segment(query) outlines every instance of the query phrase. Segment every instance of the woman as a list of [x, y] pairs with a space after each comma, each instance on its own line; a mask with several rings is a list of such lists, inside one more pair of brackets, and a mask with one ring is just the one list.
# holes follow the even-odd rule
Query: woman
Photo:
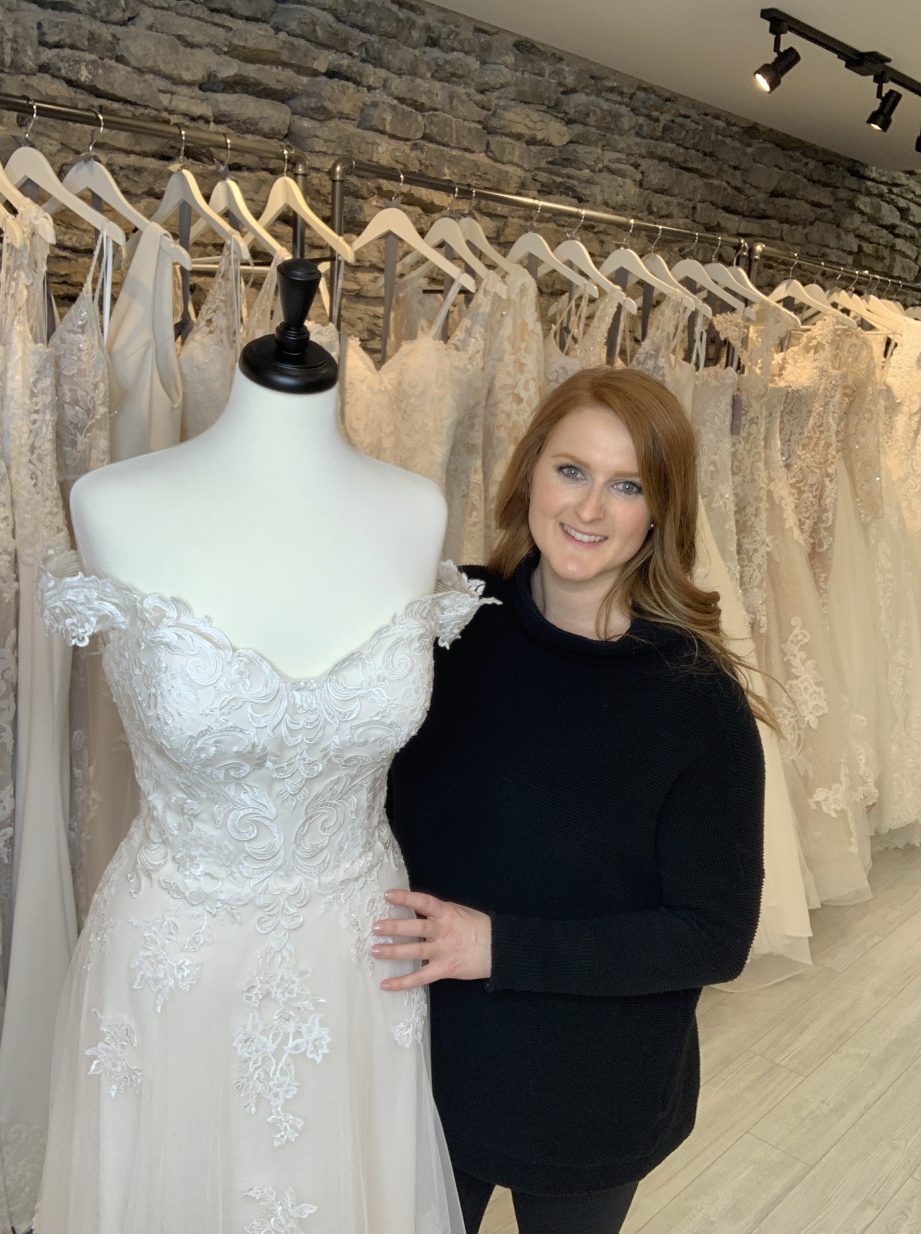
[[757, 926], [762, 878], [763, 759], [753, 713], [766, 718], [765, 704], [746, 690], [743, 666], [720, 639], [718, 597], [693, 585], [697, 489], [694, 432], [676, 400], [661, 384], [637, 372], [597, 368], [576, 374], [545, 398], [513, 457], [498, 496], [499, 544], [482, 578], [501, 605], [482, 608], [450, 655], [437, 654], [434, 696], [425, 724], [392, 765], [390, 814], [415, 890], [388, 893], [388, 902], [415, 910], [420, 919], [377, 921], [376, 956], [424, 960], [417, 973], [381, 982], [395, 992], [430, 983], [433, 1084], [456, 1175], [468, 1234], [476, 1234], [494, 1185], [511, 1187], [520, 1234], [616, 1234], [640, 1179], [674, 1150], [693, 1128], [699, 1085], [695, 1008], [702, 985], [729, 980], [741, 971]]

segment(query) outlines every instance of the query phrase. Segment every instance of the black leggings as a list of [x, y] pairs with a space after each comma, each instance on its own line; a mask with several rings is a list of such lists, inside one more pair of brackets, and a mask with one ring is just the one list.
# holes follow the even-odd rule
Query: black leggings
[[[620, 1231], [638, 1185], [631, 1183], [609, 1190], [588, 1192], [573, 1196], [535, 1195], [513, 1191], [512, 1196], [519, 1234], [616, 1234]], [[495, 1185], [455, 1170], [455, 1176], [467, 1234], [478, 1234], [483, 1217]]]

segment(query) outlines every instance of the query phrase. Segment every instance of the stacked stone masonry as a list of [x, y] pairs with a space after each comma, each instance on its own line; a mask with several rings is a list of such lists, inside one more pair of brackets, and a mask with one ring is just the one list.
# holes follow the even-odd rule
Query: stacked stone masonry
[[[398, 0], [323, 0], [282, 4], [262, 0], [0, 0], [0, 90], [13, 94], [213, 127], [231, 136], [261, 137], [278, 145], [279, 157], [258, 168], [234, 160], [235, 173], [254, 203], [262, 202], [272, 176], [280, 171], [283, 139], [307, 153], [307, 194], [321, 216], [329, 211], [329, 166], [340, 156], [356, 157], [457, 182], [600, 208], [731, 237], [743, 235], [841, 265], [864, 267], [908, 281], [919, 280], [918, 226], [921, 221], [921, 178], [865, 166], [616, 72], [427, 4]], [[109, 167], [139, 208], [152, 207], [161, 192], [177, 145], [108, 132], [103, 143]], [[62, 215], [52, 274], [65, 296], [77, 286], [90, 237]], [[56, 166], [64, 167], [87, 146], [88, 129], [39, 119], [32, 137]], [[392, 195], [392, 187], [353, 178], [348, 185], [346, 231], [355, 232]], [[370, 333], [377, 292], [370, 269], [351, 272], [348, 311], [354, 329]], [[525, 214], [480, 202], [477, 208], [487, 232], [501, 242], [513, 239], [531, 220]], [[449, 204], [442, 194], [406, 190], [402, 202], [421, 222]], [[0, 158], [18, 141], [22, 119], [0, 111]], [[585, 225], [581, 235], [600, 254], [624, 234]], [[211, 159], [192, 150], [193, 167], [207, 192], [217, 173]], [[550, 239], [566, 232], [543, 216], [540, 226]]]

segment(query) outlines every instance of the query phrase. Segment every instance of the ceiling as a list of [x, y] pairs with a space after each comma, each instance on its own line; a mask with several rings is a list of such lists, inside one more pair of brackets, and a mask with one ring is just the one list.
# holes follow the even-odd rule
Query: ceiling
[[[766, 95], [753, 86], [753, 70], [774, 56], [768, 26], [759, 14], [766, 0], [549, 0], [441, 0], [440, 6], [580, 56], [865, 163], [889, 169], [921, 170], [921, 157], [913, 147], [921, 129], [921, 98], [905, 92], [887, 134], [872, 131], [865, 122], [876, 101], [873, 80], [857, 76], [832, 54], [791, 35], [783, 41], [799, 50], [803, 59], [774, 93]], [[862, 51], [874, 50], [890, 57], [893, 67], [921, 82], [921, 0], [776, 0], [774, 6]]]

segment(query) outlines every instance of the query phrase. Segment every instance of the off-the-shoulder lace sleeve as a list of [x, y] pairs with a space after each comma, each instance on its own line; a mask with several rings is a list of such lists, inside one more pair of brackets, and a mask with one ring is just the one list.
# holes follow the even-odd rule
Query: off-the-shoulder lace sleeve
[[85, 574], [81, 571], [78, 555], [73, 552], [63, 552], [46, 557], [40, 566], [38, 582], [40, 608], [46, 626], [72, 644], [86, 647], [91, 636], [98, 632], [122, 627], [126, 624], [125, 599], [122, 589], [112, 581]]
[[484, 580], [470, 579], [450, 561], [443, 561], [439, 567], [431, 612], [433, 633], [440, 646], [447, 647], [459, 635], [478, 609], [485, 604], [499, 604], [500, 600], [482, 595], [485, 585]]

